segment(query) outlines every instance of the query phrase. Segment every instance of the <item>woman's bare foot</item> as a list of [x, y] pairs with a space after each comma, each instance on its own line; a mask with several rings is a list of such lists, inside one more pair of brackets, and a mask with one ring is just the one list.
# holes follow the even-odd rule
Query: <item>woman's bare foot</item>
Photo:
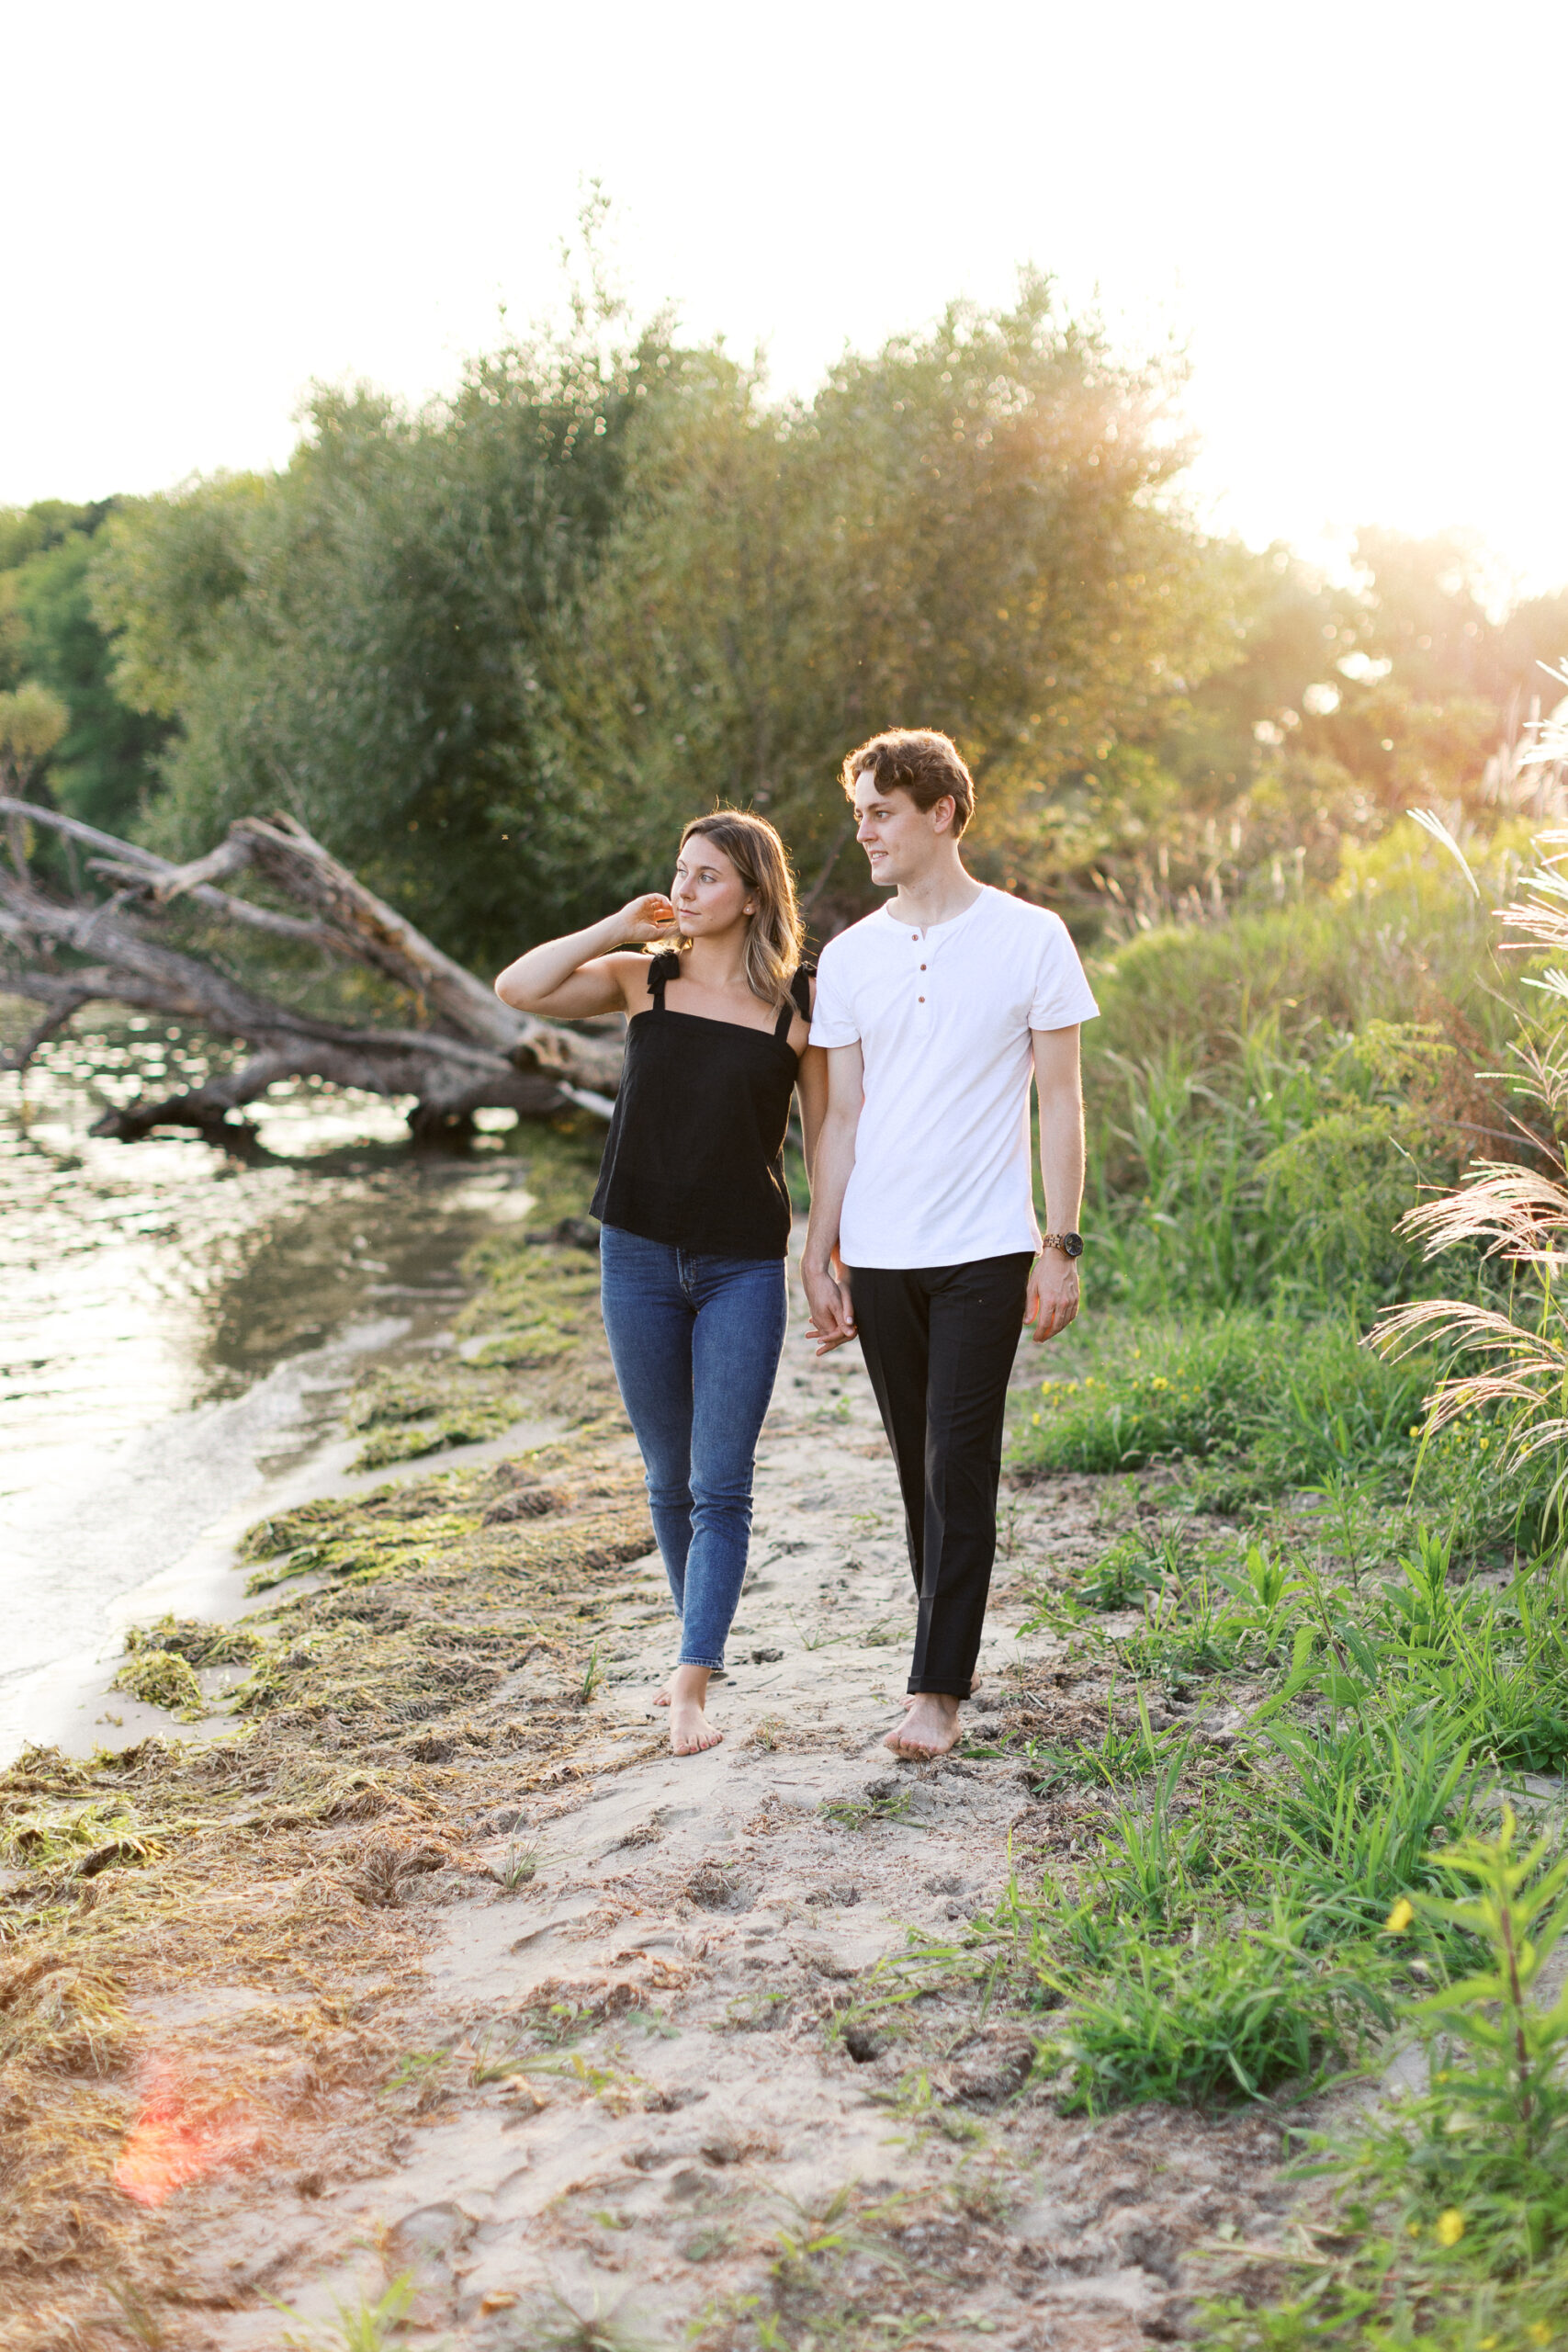
[[940, 1693], [919, 1693], [915, 1696], [902, 1723], [886, 1736], [884, 1744], [897, 1754], [928, 1760], [953, 1749], [961, 1738], [958, 1698]]
[[670, 1679], [667, 1700], [671, 1711], [670, 1734], [671, 1751], [678, 1755], [698, 1754], [719, 1744], [723, 1734], [706, 1720], [704, 1706], [711, 1670], [696, 1666], [679, 1666]]

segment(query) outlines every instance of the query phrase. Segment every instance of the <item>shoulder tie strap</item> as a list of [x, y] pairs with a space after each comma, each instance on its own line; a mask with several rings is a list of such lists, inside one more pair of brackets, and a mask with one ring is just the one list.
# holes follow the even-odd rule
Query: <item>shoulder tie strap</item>
[[649, 959], [648, 980], [648, 992], [653, 1002], [654, 1009], [661, 1012], [666, 1009], [664, 992], [670, 978], [679, 976], [679, 956], [665, 951]]
[[785, 1039], [796, 1012], [809, 1023], [811, 1012], [810, 981], [815, 972], [815, 967], [803, 964], [793, 976], [786, 1002], [781, 1012], [774, 1034], [780, 1039]]

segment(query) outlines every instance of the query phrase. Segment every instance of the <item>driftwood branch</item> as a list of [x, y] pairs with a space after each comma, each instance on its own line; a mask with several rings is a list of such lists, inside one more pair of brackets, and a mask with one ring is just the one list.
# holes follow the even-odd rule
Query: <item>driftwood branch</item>
[[[0, 874], [0, 989], [41, 1004], [45, 1012], [22, 1043], [0, 1056], [0, 1067], [22, 1071], [41, 1045], [89, 1001], [106, 1001], [191, 1022], [250, 1046], [250, 1057], [232, 1071], [192, 1090], [105, 1114], [96, 1130], [130, 1139], [167, 1124], [215, 1128], [280, 1080], [310, 1075], [386, 1096], [414, 1098], [409, 1122], [418, 1135], [462, 1126], [483, 1106], [544, 1116], [572, 1101], [605, 1115], [619, 1075], [620, 1046], [515, 1012], [368, 889], [289, 818], [240, 820], [210, 854], [182, 866], [55, 811], [0, 795], [17, 871]], [[359, 1029], [316, 1019], [242, 985], [213, 963], [161, 941], [155, 931], [184, 902], [214, 920], [373, 968], [413, 998], [417, 1026]], [[22, 855], [25, 825], [40, 825], [94, 852], [92, 870], [117, 887], [107, 899], [55, 896], [35, 880]], [[309, 914], [293, 916], [231, 893], [218, 885], [250, 869]]]

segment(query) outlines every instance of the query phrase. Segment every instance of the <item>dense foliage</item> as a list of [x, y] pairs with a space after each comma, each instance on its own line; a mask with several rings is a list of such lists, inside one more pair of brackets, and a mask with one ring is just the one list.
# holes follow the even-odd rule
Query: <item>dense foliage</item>
[[1489, 614], [1473, 549], [1364, 534], [1354, 580], [1331, 585], [1280, 548], [1259, 555], [1205, 537], [1183, 508], [1169, 371], [1130, 364], [1032, 275], [1006, 311], [955, 307], [929, 330], [840, 360], [811, 401], [780, 400], [719, 345], [682, 345], [662, 319], [633, 335], [609, 308], [579, 305], [573, 326], [474, 361], [450, 398], [412, 414], [363, 389], [319, 393], [291, 463], [276, 476], [216, 477], [157, 499], [0, 516], [0, 690], [28, 678], [65, 699], [71, 726], [28, 786], [191, 854], [241, 811], [288, 808], [449, 947], [479, 966], [660, 877], [678, 821], [720, 797], [767, 808], [789, 839], [822, 933], [867, 903], [834, 777], [843, 749], [881, 724], [936, 723], [959, 737], [981, 783], [973, 857], [986, 876], [1055, 899], [1084, 935], [1332, 880], [1347, 842], [1373, 841], [1413, 799], [1505, 813], [1522, 795], [1507, 744], [1568, 640], [1568, 595]]
[[87, 573], [104, 526], [122, 502], [107, 501], [81, 507], [48, 500], [23, 511], [0, 512], [0, 702], [9, 703], [9, 714], [0, 714], [0, 756], [8, 786], [27, 787], [46, 757], [50, 792], [67, 811], [112, 831], [133, 821], [157, 783], [157, 756], [171, 729], [165, 720], [141, 708], [114, 683], [114, 652], [91, 607]]

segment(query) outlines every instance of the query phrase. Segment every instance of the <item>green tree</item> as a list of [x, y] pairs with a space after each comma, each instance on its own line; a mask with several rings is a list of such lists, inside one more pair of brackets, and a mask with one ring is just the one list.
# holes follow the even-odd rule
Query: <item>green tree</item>
[[[868, 902], [835, 775], [846, 747], [886, 724], [934, 724], [963, 742], [981, 786], [972, 854], [987, 877], [1055, 898], [1086, 926], [1290, 889], [1336, 874], [1343, 839], [1370, 839], [1411, 800], [1484, 799], [1487, 754], [1568, 612], [1565, 598], [1489, 617], [1474, 556], [1457, 543], [1364, 534], [1355, 578], [1326, 582], [1289, 554], [1207, 540], [1182, 510], [1166, 375], [1121, 362], [1093, 323], [1066, 316], [1032, 274], [1005, 311], [955, 307], [929, 331], [840, 361], [812, 401], [779, 400], [720, 345], [681, 347], [660, 320], [633, 342], [598, 288], [560, 338], [508, 345], [467, 369], [454, 397], [412, 415], [365, 390], [320, 393], [290, 465], [122, 507], [95, 537], [87, 577], [94, 622], [115, 647], [115, 693], [172, 732], [145, 826], [171, 855], [199, 852], [241, 811], [285, 808], [466, 961], [497, 958], [664, 876], [679, 820], [719, 797], [753, 803], [780, 822], [827, 928]], [[34, 521], [19, 573], [50, 562]]]
[[1371, 840], [1413, 804], [1458, 805], [1488, 822], [1496, 798], [1488, 756], [1553, 689], [1540, 666], [1568, 650], [1568, 594], [1534, 599], [1498, 617], [1483, 600], [1480, 550], [1455, 534], [1422, 540], [1366, 529], [1348, 581], [1327, 582], [1280, 546], [1257, 557], [1239, 548], [1210, 551], [1230, 569], [1236, 658], [1216, 667], [1190, 697], [1175, 699], [1146, 754], [1156, 780], [1174, 777], [1177, 786], [1104, 803], [1098, 880], [1142, 915], [1154, 916], [1191, 900], [1211, 904], [1334, 878], [1345, 840]]
[[1005, 314], [953, 310], [932, 333], [840, 364], [812, 403], [776, 402], [719, 348], [679, 349], [659, 322], [634, 345], [606, 351], [602, 305], [555, 345], [513, 345], [469, 368], [454, 400], [412, 417], [365, 391], [318, 397], [301, 447], [282, 476], [207, 483], [118, 515], [92, 568], [96, 614], [118, 646], [120, 691], [181, 722], [150, 825], [160, 847], [189, 854], [244, 808], [287, 807], [435, 934], [474, 961], [502, 953], [663, 872], [678, 820], [719, 797], [746, 798], [775, 814], [808, 872], [824, 870], [845, 829], [834, 773], [848, 743], [881, 725], [911, 720], [950, 728], [975, 758], [986, 814], [978, 852], [1010, 872], [1057, 775], [1148, 723], [1178, 673], [1230, 652], [1201, 542], [1168, 500], [1180, 455], [1153, 428], [1161, 383], [1115, 364], [1096, 332], [1055, 316], [1045, 283], [1031, 278]]
[[95, 537], [116, 504], [113, 500], [82, 507], [52, 500], [0, 514], [0, 683], [22, 691], [30, 683], [63, 708], [67, 721], [43, 758], [29, 763], [29, 775], [69, 811], [113, 831], [130, 825], [156, 779], [155, 759], [169, 730], [160, 719], [130, 707], [113, 685], [114, 651], [91, 610], [87, 581]]
[[35, 680], [26, 680], [14, 691], [0, 692], [0, 787], [8, 797], [24, 797], [41, 765], [62, 740], [70, 725], [70, 714], [62, 701]]
[[[716, 353], [666, 356], [663, 385], [633, 435], [626, 516], [607, 543], [580, 612], [561, 616], [550, 647], [548, 714], [562, 805], [581, 819], [581, 854], [613, 847], [612, 809], [661, 856], [675, 820], [717, 797], [751, 800], [780, 821], [808, 878], [826, 875], [848, 834], [835, 770], [852, 742], [887, 724], [929, 724], [952, 731], [970, 756], [981, 791], [974, 854], [1001, 879], [1030, 871], [1043, 813], [1065, 776], [1104, 759], [1170, 697], [1182, 667], [1198, 673], [1229, 651], [1216, 581], [1200, 539], [1166, 497], [1181, 453], [1152, 429], [1163, 389], [1155, 376], [1116, 366], [1096, 331], [1056, 316], [1045, 280], [1027, 277], [1015, 307], [998, 315], [956, 307], [931, 332], [840, 363], [810, 405], [769, 402], [758, 379]], [[838, 887], [846, 910], [865, 896], [861, 870], [846, 860]]]
[[471, 368], [452, 403], [412, 417], [367, 391], [317, 396], [303, 443], [282, 476], [208, 483], [117, 517], [93, 576], [96, 609], [119, 642], [122, 689], [152, 709], [178, 713], [181, 729], [164, 763], [167, 788], [150, 819], [151, 837], [177, 855], [207, 846], [235, 814], [285, 808], [460, 953], [481, 956], [515, 937], [518, 903], [554, 910], [562, 895], [528, 831], [496, 826], [491, 811], [501, 796], [528, 804], [538, 787], [536, 644], [554, 606], [568, 602], [615, 510], [626, 427], [637, 390], [636, 353], [604, 377], [586, 348], [538, 354], [515, 345]]

